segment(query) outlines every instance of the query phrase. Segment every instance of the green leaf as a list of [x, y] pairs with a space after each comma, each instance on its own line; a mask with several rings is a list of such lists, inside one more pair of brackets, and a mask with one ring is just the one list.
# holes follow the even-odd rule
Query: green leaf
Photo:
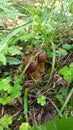
[[72, 82], [73, 80], [73, 62], [68, 66], [70, 67], [65, 66], [61, 69], [60, 70], [59, 72], [62, 76], [63, 74], [64, 79], [68, 82]]
[[19, 126], [19, 130], [29, 130], [30, 126], [29, 123], [22, 123], [20, 127]]
[[63, 101], [63, 95], [59, 94], [59, 96], [57, 93], [56, 98], [57, 98], [59, 102]]
[[53, 52], [50, 51], [52, 50], [47, 49], [47, 53], [49, 57], [53, 57]]
[[63, 75], [61, 72], [60, 74], [62, 74], [65, 80], [68, 82], [71, 82], [72, 76], [71, 72], [69, 71], [71, 70], [67, 71], [65, 74], [63, 71]]
[[61, 49], [55, 51], [57, 52], [55, 53], [65, 56], [69, 53], [65, 50]]
[[69, 65], [70, 69], [72, 68], [73, 70], [73, 62]]
[[0, 62], [4, 63], [2, 64], [5, 65], [6, 65], [6, 58], [1, 52], [0, 54]]
[[[22, 78], [19, 76], [15, 77], [14, 80], [15, 84], [21, 84], [22, 82]], [[25, 78], [25, 75], [24, 76]]]
[[8, 91], [9, 95], [10, 93], [12, 98], [16, 98], [20, 96], [21, 94], [22, 86], [18, 84], [15, 84], [13, 88], [12, 86]]
[[11, 101], [11, 97], [6, 94], [8, 93], [5, 93], [0, 99], [0, 104], [5, 105], [10, 103]]
[[3, 130], [3, 126], [0, 126], [0, 130]]
[[72, 81], [73, 79], [73, 61], [69, 66], [72, 77]]
[[73, 128], [73, 117], [69, 116], [71, 117], [65, 118], [67, 117], [63, 117], [60, 121], [60, 119], [56, 122], [57, 130], [72, 130]]
[[12, 32], [8, 35], [6, 35], [8, 36], [4, 38], [0, 43], [0, 53], [8, 44], [12, 44], [12, 42], [9, 43], [9, 40], [18, 33], [23, 30], [24, 30], [24, 29], [27, 25], [30, 26], [31, 25], [31, 21], [28, 22], [21, 26], [17, 28]]
[[1, 129], [0, 130], [5, 130], [3, 129], [7, 130], [11, 130], [10, 129], [8, 126], [12, 123], [12, 118], [14, 118], [10, 115], [6, 115], [8, 114], [4, 115], [1, 119], [0, 117], [0, 127]]
[[66, 88], [62, 88], [61, 87], [60, 92], [63, 96], [65, 95], [67, 91]]
[[0, 90], [6, 91], [9, 90], [10, 86], [9, 81], [10, 83], [10, 78], [8, 77], [6, 78], [1, 80], [0, 83]]
[[37, 99], [37, 103], [41, 105], [42, 106], [44, 106], [46, 103], [46, 97], [44, 95], [40, 94]]
[[22, 14], [13, 6], [13, 2], [12, 2], [8, 0], [3, 0], [5, 1], [0, 0], [0, 18], [7, 18], [8, 20], [8, 18], [12, 19], [13, 17], [13, 19], [19, 17], [17, 16], [22, 16]]
[[11, 55], [12, 56], [16, 55], [16, 54], [20, 55], [21, 53], [21, 52], [18, 48], [18, 46], [13, 46], [9, 47], [8, 51]]
[[68, 82], [71, 82], [72, 78], [72, 76], [70, 72], [68, 73], [66, 74], [68, 75], [64, 75], [64, 79]]
[[67, 118], [66, 117], [62, 117], [60, 120], [58, 117], [53, 118], [51, 121], [47, 122], [42, 125], [37, 126], [33, 126], [30, 130], [72, 130], [73, 128], [73, 117], [71, 116]]
[[62, 68], [62, 70], [61, 68], [59, 72], [61, 75], [65, 75], [69, 72], [69, 68], [66, 66]]
[[9, 63], [11, 65], [17, 65], [22, 64], [22, 61], [16, 58], [12, 57], [7, 57], [7, 63]]
[[64, 44], [61, 46], [65, 49], [69, 50], [73, 48], [73, 46], [69, 44]]

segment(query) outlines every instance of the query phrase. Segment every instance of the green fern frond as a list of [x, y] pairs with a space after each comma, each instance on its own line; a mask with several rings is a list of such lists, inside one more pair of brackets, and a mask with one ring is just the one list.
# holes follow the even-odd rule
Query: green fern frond
[[23, 15], [14, 7], [13, 3], [8, 0], [0, 0], [0, 18], [9, 18], [13, 19], [18, 17]]

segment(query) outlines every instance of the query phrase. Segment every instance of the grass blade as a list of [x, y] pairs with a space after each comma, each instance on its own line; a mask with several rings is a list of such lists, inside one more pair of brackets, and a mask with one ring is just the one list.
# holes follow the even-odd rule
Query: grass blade
[[6, 45], [7, 45], [9, 40], [18, 33], [24, 29], [27, 25], [31, 23], [31, 21], [28, 22], [21, 26], [17, 28], [6, 37], [0, 42], [0, 51], [2, 51]]
[[61, 114], [69, 101], [73, 93], [73, 88], [72, 88], [65, 101], [60, 111], [61, 111]]
[[24, 113], [26, 121], [27, 123], [28, 121], [28, 95], [29, 89], [27, 87], [24, 94]]

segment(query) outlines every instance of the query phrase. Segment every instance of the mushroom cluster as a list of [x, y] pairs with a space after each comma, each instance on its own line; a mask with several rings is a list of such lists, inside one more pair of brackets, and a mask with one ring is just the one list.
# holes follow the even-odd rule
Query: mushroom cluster
[[[43, 51], [32, 61], [27, 69], [26, 73], [28, 77], [32, 78], [37, 79], [40, 77], [43, 72], [45, 72], [45, 62], [47, 59], [47, 55], [46, 51]], [[26, 67], [26, 66], [29, 62], [32, 57], [38, 52], [38, 50], [34, 50], [30, 55], [31, 56], [28, 56], [25, 60], [23, 64], [23, 68]]]

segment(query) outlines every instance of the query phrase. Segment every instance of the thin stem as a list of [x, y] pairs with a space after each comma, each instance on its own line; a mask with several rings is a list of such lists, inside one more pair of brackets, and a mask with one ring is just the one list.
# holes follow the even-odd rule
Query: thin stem
[[52, 68], [50, 74], [48, 81], [48, 83], [49, 83], [52, 77], [54, 70], [54, 69], [56, 58], [55, 46], [53, 42], [50, 44], [52, 44], [53, 54], [52, 64]]
[[47, 97], [47, 98], [51, 103], [54, 107], [58, 113], [60, 117], [64, 117], [63, 116], [61, 112], [55, 104], [51, 99]]
[[24, 113], [26, 121], [27, 123], [28, 121], [28, 95], [29, 89], [27, 87], [24, 94]]
[[62, 107], [61, 108], [60, 112], [61, 110], [61, 114], [69, 101], [73, 93], [73, 88], [72, 88], [65, 101]]

